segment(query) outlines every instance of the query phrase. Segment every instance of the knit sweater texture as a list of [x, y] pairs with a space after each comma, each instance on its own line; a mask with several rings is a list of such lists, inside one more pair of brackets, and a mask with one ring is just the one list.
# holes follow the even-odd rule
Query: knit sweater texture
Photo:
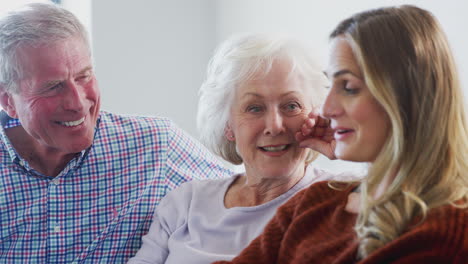
[[260, 236], [255, 239], [240, 255], [231, 261], [220, 261], [214, 263], [219, 264], [236, 263], [277, 264], [328, 263], [333, 264], [356, 263], [368, 264], [375, 263], [395, 263], [399, 264], [432, 263], [445, 263], [468, 264], [468, 210], [454, 207], [449, 205], [430, 210], [425, 220], [421, 223], [411, 227], [399, 237], [373, 253], [363, 260], [356, 261], [358, 243], [355, 231], [353, 230], [357, 215], [345, 210], [348, 196], [355, 187], [351, 186], [342, 191], [331, 189], [325, 181], [313, 185], [297, 194], [281, 207]]

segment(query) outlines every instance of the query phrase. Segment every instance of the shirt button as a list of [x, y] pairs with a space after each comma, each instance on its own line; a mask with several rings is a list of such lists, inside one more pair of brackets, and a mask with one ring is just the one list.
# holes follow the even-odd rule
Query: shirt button
[[52, 180], [52, 183], [57, 186], [58, 185], [60, 184], [60, 180], [59, 179], [56, 179]]
[[57, 233], [61, 231], [60, 225], [58, 223], [54, 228], [55, 233]]

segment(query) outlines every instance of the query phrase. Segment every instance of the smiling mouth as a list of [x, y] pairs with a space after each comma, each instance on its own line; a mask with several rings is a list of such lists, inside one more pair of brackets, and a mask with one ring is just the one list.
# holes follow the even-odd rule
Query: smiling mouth
[[58, 121], [57, 123], [64, 126], [71, 127], [77, 126], [83, 123], [85, 119], [85, 117], [84, 117], [80, 119], [75, 121]]
[[273, 146], [261, 147], [257, 147], [261, 150], [267, 152], [276, 152], [283, 151], [289, 148], [290, 146], [290, 144], [286, 144], [286, 145]]

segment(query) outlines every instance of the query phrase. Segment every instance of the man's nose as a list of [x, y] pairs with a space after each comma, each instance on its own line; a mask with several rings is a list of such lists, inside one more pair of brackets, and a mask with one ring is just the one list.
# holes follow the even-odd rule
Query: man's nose
[[76, 111], [81, 111], [83, 108], [84, 96], [82, 87], [73, 82], [67, 82], [66, 85], [66, 91], [64, 95], [63, 102], [63, 107], [65, 110]]

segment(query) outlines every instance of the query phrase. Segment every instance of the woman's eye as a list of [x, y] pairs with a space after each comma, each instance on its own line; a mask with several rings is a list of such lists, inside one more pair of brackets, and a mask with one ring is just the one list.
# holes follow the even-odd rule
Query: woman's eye
[[302, 112], [302, 106], [297, 102], [291, 102], [282, 106], [282, 110], [285, 115], [293, 116], [298, 114]]
[[300, 105], [296, 102], [292, 102], [294, 103], [289, 103], [284, 106], [284, 109], [289, 112], [294, 112], [301, 109]]
[[262, 111], [262, 107], [260, 106], [252, 105], [254, 106], [248, 106], [246, 110], [248, 111], [246, 112], [257, 113]]
[[343, 81], [342, 86], [344, 88], [342, 88], [345, 93], [351, 95], [357, 94], [359, 91], [359, 89], [358, 88], [350, 87], [350, 85], [348, 81]]
[[359, 89], [355, 88], [344, 87], [343, 90], [344, 90], [346, 94], [353, 95], [358, 93]]

